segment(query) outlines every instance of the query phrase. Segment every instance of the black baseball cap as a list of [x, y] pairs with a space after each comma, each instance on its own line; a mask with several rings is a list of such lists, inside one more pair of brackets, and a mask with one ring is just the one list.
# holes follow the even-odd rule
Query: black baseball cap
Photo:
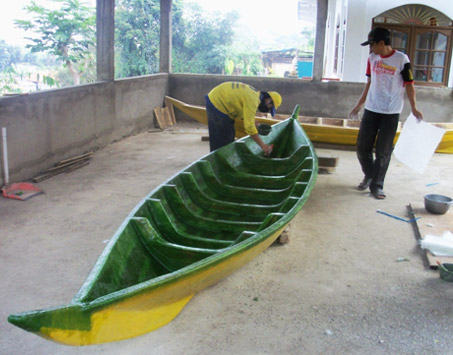
[[361, 42], [361, 46], [365, 46], [370, 44], [373, 43], [378, 43], [383, 40], [386, 44], [391, 42], [390, 41], [390, 33], [387, 29], [379, 27], [377, 27], [369, 32], [368, 36], [368, 40], [362, 43]]

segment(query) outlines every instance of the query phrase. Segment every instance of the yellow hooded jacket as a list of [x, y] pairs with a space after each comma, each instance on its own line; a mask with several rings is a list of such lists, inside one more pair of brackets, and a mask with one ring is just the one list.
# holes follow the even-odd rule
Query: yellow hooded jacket
[[234, 120], [239, 119], [244, 121], [244, 126], [245, 132], [249, 135], [253, 135], [258, 133], [255, 124], [255, 115], [260, 103], [260, 92], [251, 86], [240, 82], [224, 82], [210, 91], [208, 95], [210, 101], [217, 109]]

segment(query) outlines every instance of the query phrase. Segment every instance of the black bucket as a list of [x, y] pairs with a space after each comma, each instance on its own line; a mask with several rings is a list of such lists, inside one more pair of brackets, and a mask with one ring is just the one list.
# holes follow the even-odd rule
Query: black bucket
[[435, 214], [445, 214], [448, 210], [453, 201], [451, 198], [443, 195], [433, 194], [429, 194], [424, 196], [425, 209], [429, 212]]
[[260, 124], [258, 127], [258, 133], [263, 136], [267, 136], [271, 131], [272, 130], [272, 126], [268, 124]]

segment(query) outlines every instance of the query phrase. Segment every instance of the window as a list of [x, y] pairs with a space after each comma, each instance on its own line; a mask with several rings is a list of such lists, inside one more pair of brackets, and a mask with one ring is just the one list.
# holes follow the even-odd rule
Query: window
[[405, 53], [409, 56], [413, 68], [414, 78], [417, 85], [443, 86], [447, 85], [450, 68], [450, 61], [452, 50], [453, 22], [450, 19], [438, 11], [426, 6], [418, 5], [406, 5], [387, 11], [373, 19], [373, 28], [378, 27], [382, 27], [386, 28], [391, 32], [393, 48]]

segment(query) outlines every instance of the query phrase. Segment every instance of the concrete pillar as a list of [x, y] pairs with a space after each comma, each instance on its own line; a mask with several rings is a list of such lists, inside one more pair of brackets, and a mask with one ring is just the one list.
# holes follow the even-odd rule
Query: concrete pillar
[[113, 81], [114, 79], [114, 16], [115, 0], [96, 0], [96, 20], [97, 42], [97, 81]]
[[315, 44], [313, 64], [313, 81], [321, 81], [323, 75], [324, 59], [325, 40], [326, 34], [326, 29], [328, 9], [328, 0], [318, 0], [317, 5], [317, 14], [316, 31]]
[[171, 52], [172, 48], [171, 44], [172, 40], [171, 15], [172, 5], [172, 0], [160, 0], [160, 51], [159, 72], [164, 73], [171, 73]]

